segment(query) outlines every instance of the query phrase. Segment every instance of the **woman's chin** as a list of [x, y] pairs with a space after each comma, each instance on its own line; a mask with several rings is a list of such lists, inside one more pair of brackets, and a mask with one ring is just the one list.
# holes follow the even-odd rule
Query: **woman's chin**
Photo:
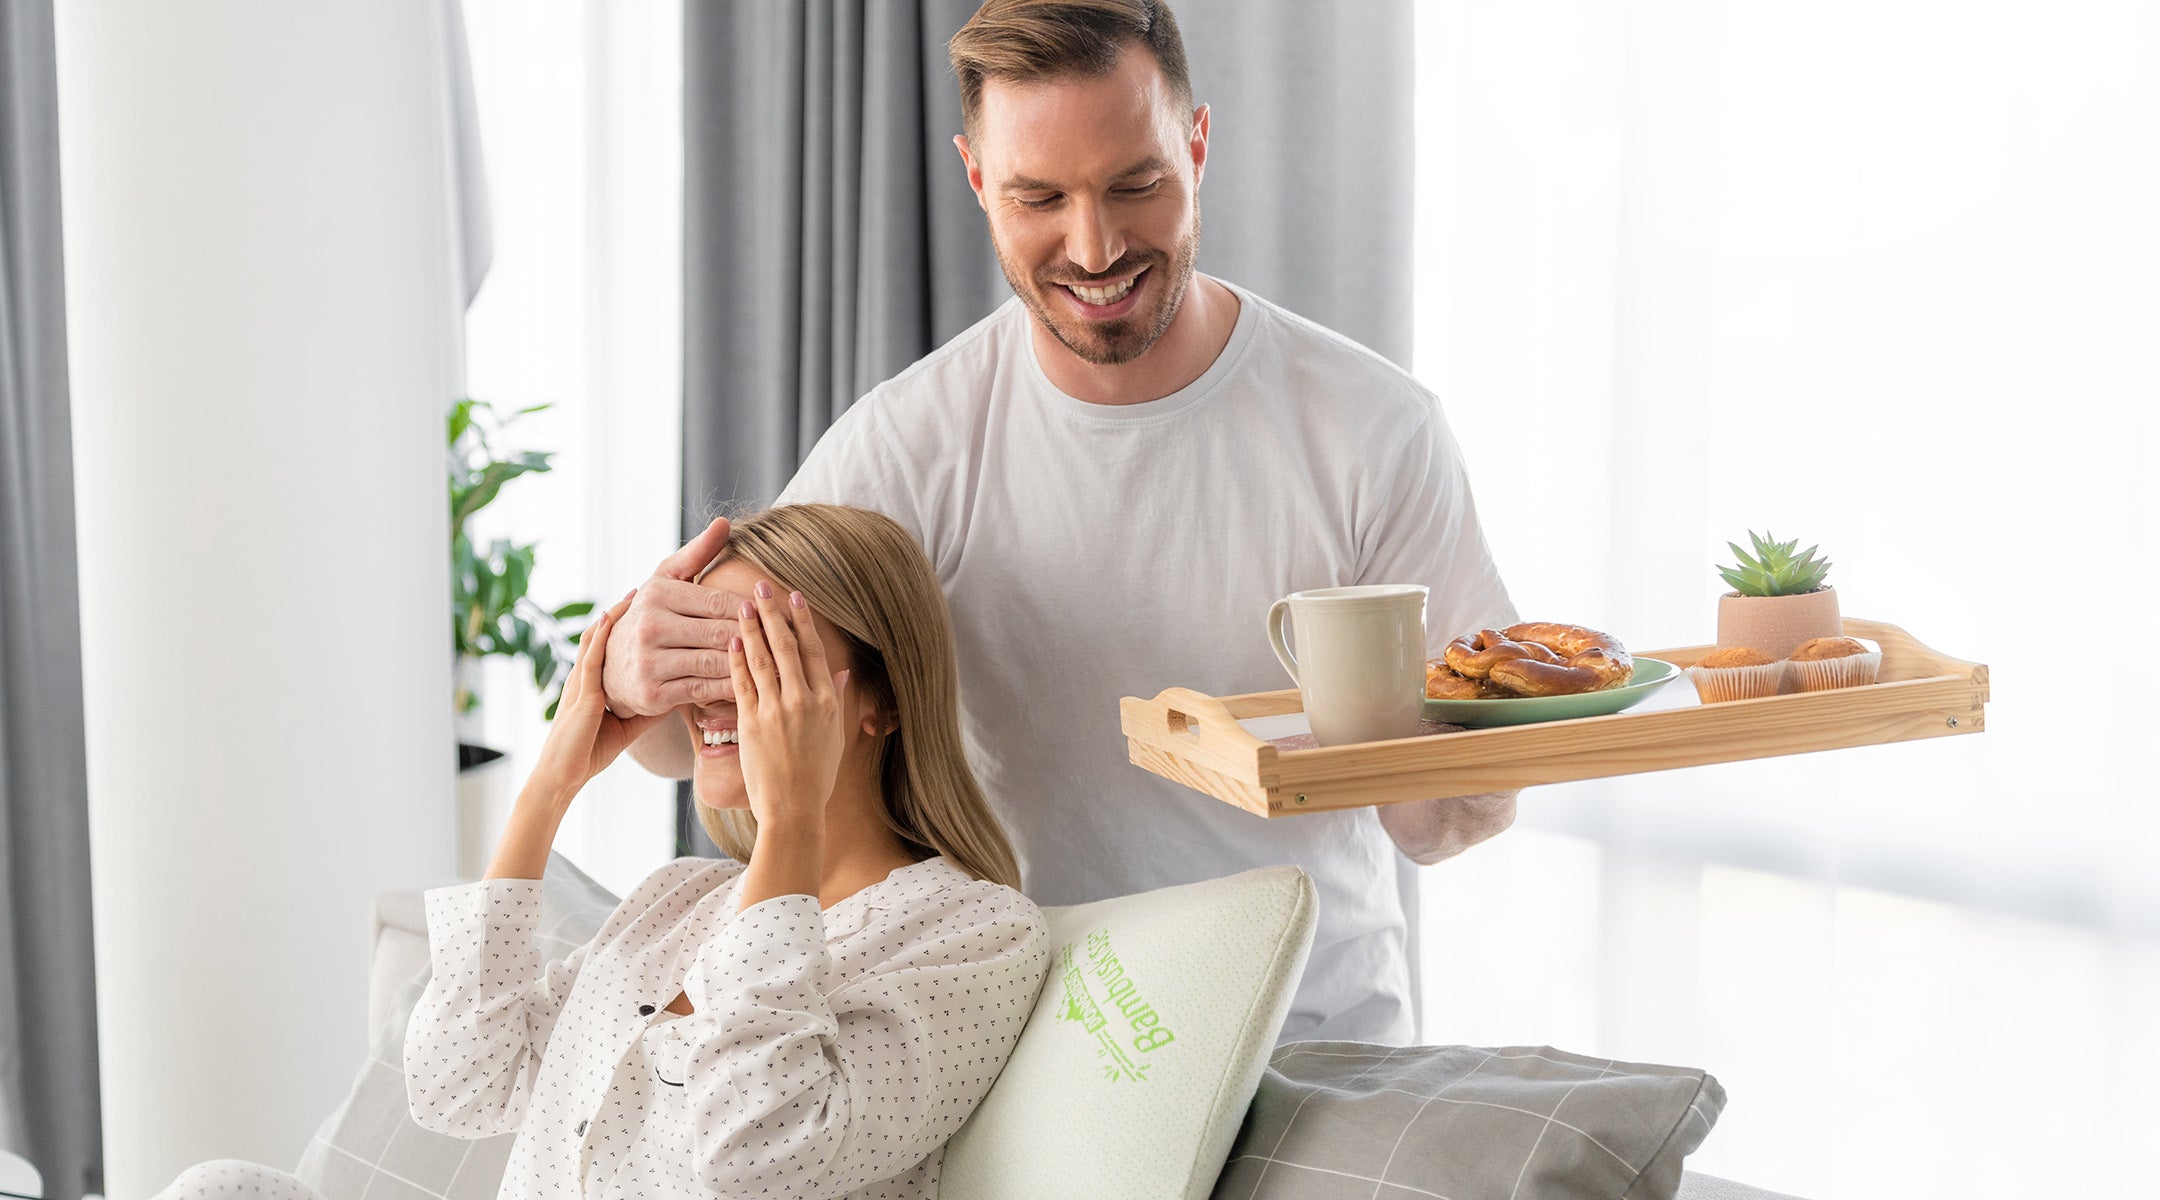
[[750, 807], [746, 793], [738, 787], [712, 786], [712, 781], [693, 777], [692, 797], [702, 806], [718, 810], [746, 810]]

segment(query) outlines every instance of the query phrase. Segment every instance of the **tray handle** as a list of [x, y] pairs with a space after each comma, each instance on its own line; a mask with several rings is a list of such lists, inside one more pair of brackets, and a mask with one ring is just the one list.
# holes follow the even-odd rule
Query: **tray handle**
[[1168, 745], [1187, 746], [1194, 739], [1213, 751], [1227, 753], [1241, 761], [1268, 744], [1246, 731], [1223, 700], [1192, 689], [1176, 687], [1159, 692], [1152, 700], [1126, 696], [1121, 702], [1121, 723], [1127, 736]]
[[1186, 688], [1172, 688], [1159, 693], [1155, 702], [1160, 708], [1163, 732], [1174, 734], [1194, 732], [1194, 726], [1207, 727], [1212, 723], [1216, 729], [1243, 731], [1219, 700], [1211, 696]]
[[1875, 641], [1884, 651], [1881, 682], [1895, 682], [1900, 680], [1944, 676], [1961, 676], [1970, 680], [1979, 690], [1979, 699], [1984, 703], [1989, 697], [1988, 669], [1985, 665], [1966, 661], [1939, 652], [1921, 642], [1903, 628], [1889, 623], [1847, 618], [1843, 623], [1846, 635]]

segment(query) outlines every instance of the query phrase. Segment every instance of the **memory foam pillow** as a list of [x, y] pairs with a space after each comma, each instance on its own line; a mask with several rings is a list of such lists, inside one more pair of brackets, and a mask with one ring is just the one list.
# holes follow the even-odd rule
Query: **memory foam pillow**
[[993, 1088], [947, 1148], [939, 1182], [943, 1200], [1103, 1200], [1201, 1200], [1209, 1195], [1259, 1083], [1312, 944], [1317, 902], [1312, 880], [1297, 867], [1281, 866], [1083, 905], [1046, 909], [1053, 950], [1045, 985], [1014, 1051]]
[[[409, 1200], [428, 1196], [440, 1200], [491, 1200], [498, 1195], [514, 1133], [470, 1141], [422, 1129], [410, 1116], [402, 1064], [404, 1036], [409, 1017], [430, 978], [431, 964], [422, 954], [411, 977], [394, 991], [371, 1039], [369, 1060], [361, 1069], [346, 1100], [316, 1131], [294, 1174], [328, 1200]], [[544, 873], [540, 919], [535, 941], [543, 962], [559, 959], [592, 938], [620, 901], [559, 854], [551, 853]]]

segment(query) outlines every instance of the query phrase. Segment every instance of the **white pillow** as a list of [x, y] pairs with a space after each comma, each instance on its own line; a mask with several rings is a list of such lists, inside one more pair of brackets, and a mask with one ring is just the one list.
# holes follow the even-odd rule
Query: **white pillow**
[[939, 1185], [944, 1200], [1062, 1199], [1203, 1200], [1209, 1195], [1258, 1085], [1312, 943], [1317, 901], [1312, 880], [1297, 867], [1278, 865], [1220, 879], [1046, 911], [1054, 951], [1043, 991], [1002, 1075], [945, 1152]]

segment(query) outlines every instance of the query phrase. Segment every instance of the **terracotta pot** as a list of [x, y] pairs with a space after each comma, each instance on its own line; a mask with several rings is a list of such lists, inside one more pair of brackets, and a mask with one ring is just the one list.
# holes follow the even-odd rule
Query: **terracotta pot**
[[1717, 645], [1720, 649], [1738, 646], [1747, 646], [1777, 659], [1786, 658], [1797, 645], [1813, 638], [1842, 636], [1842, 623], [1835, 589], [1827, 586], [1812, 592], [1786, 596], [1751, 597], [1729, 592], [1718, 600]]

